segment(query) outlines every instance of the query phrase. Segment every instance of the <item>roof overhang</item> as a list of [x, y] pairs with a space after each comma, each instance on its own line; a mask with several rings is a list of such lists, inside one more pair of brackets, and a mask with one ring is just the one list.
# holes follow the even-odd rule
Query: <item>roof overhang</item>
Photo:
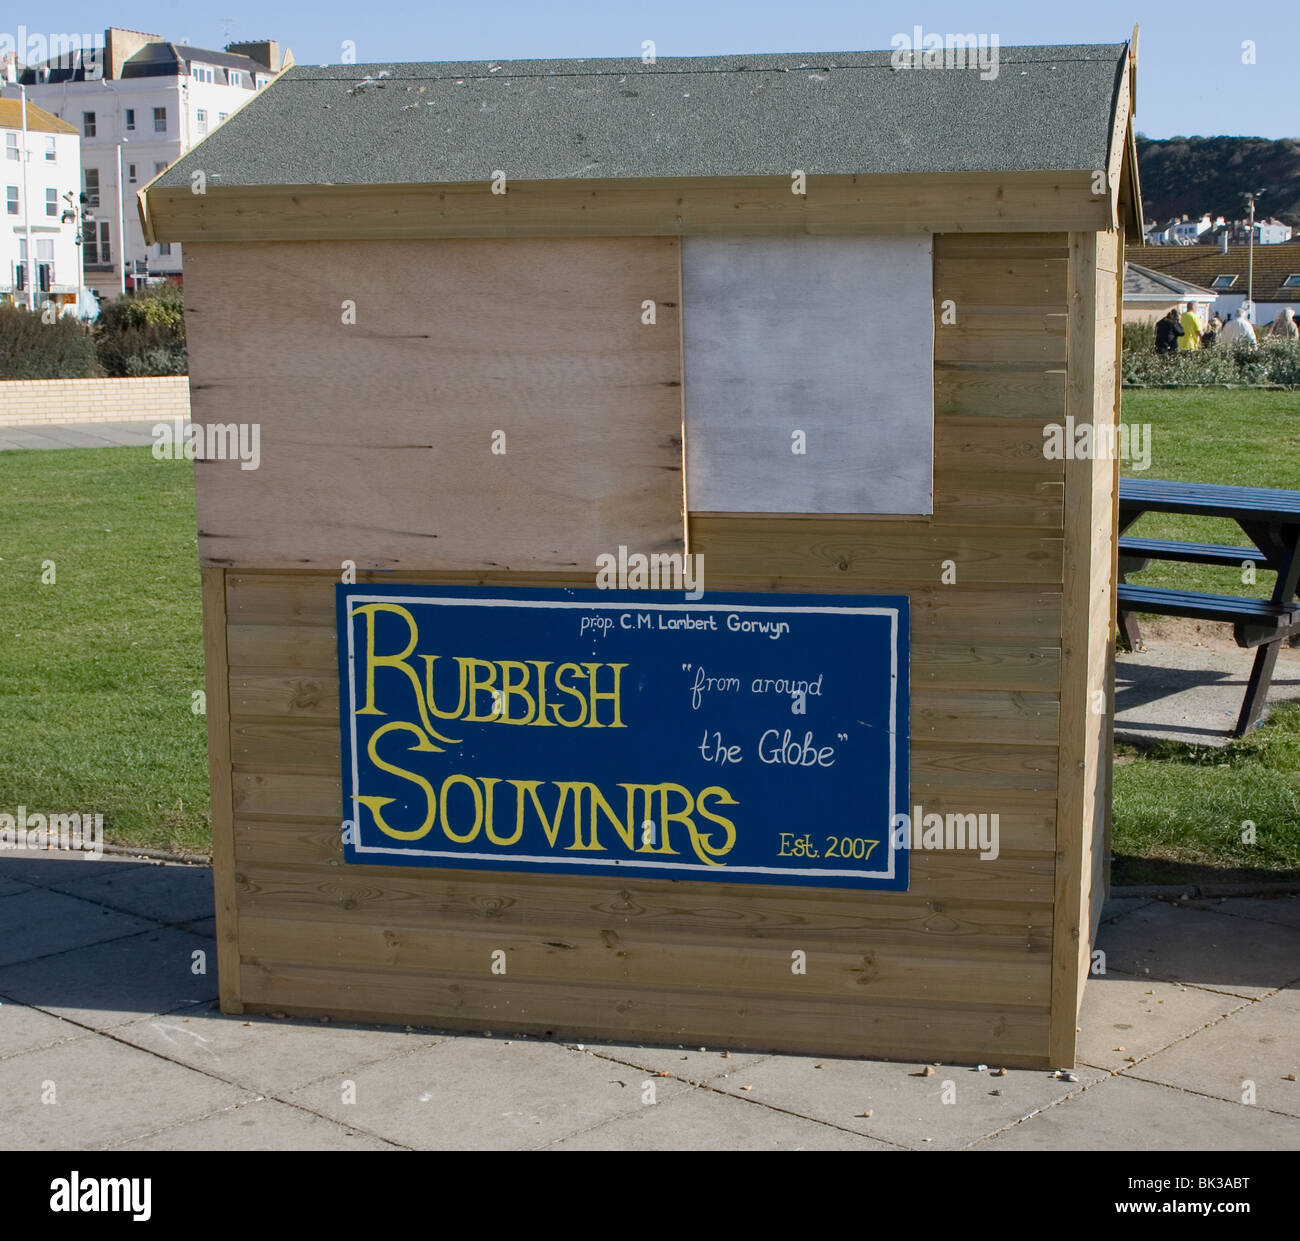
[[792, 194], [789, 177], [512, 181], [504, 194], [491, 193], [487, 182], [390, 185], [217, 186], [176, 187], [151, 183], [137, 193], [146, 242], [238, 241], [537, 236], [751, 235], [984, 232], [1107, 231], [1115, 212], [1111, 191], [1096, 192], [1096, 170], [1056, 172], [905, 174], [862, 176], [807, 176], [805, 195]]

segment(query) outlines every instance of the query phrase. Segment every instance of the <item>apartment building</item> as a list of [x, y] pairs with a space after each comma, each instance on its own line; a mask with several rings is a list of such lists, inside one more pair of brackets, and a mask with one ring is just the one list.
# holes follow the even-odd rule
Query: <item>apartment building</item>
[[[3, 223], [0, 227], [0, 301], [39, 306], [48, 300], [58, 306], [61, 313], [74, 311], [81, 286], [76, 204], [81, 185], [80, 141], [77, 129], [27, 100], [25, 142], [21, 98], [0, 97], [0, 143], [4, 146], [0, 167], [0, 192], [3, 196]], [[18, 94], [10, 87], [9, 97]]]
[[75, 128], [81, 139], [82, 177], [89, 220], [84, 233], [86, 284], [106, 298], [149, 279], [182, 277], [183, 263], [180, 245], [145, 245], [136, 206], [136, 192], [213, 130], [293, 62], [292, 53], [272, 40], [230, 44], [220, 52], [167, 41], [161, 36], [111, 27], [105, 32], [103, 48], [72, 52], [46, 63], [26, 67], [20, 80], [27, 85], [29, 99]]

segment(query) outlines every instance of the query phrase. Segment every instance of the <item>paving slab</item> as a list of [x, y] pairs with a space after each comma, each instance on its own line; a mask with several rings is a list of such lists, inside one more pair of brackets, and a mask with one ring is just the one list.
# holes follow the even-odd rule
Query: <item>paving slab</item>
[[90, 1037], [90, 1032], [83, 1027], [10, 1000], [0, 1003], [0, 1059], [42, 1048], [54, 1046], [82, 1038]]
[[147, 445], [153, 442], [152, 428], [160, 421], [167, 421], [170, 425], [171, 419], [134, 419], [106, 422], [24, 424], [20, 426], [0, 426], [0, 451], [14, 449], [47, 449]]
[[[1191, 646], [1151, 637], [1146, 652], [1117, 654], [1115, 680], [1115, 731], [1117, 738], [1141, 741], [1168, 740], [1200, 745], [1223, 746], [1229, 743], [1241, 707], [1255, 652], [1247, 649], [1213, 649], [1207, 646]], [[1285, 646], [1280, 652], [1267, 698], [1268, 706], [1300, 698], [1300, 658]]]
[[112, 1148], [130, 1151], [320, 1151], [398, 1150], [395, 1145], [292, 1106], [269, 1099], [256, 1099], [196, 1120], [187, 1122]]
[[1141, 1063], [1130, 1071], [1131, 1076], [1240, 1103], [1248, 1081], [1254, 1083], [1255, 1106], [1300, 1118], [1300, 1002], [1300, 992], [1290, 988], [1237, 1009], [1223, 1020]]
[[1151, 897], [1110, 897], [1105, 902], [1103, 908], [1101, 922], [1104, 923], [1116, 920], [1151, 902]]
[[916, 1149], [949, 1149], [963, 1147], [1106, 1076], [1103, 1072], [1083, 1065], [1074, 1071], [1079, 1081], [1072, 1084], [1041, 1070], [1008, 1070], [1001, 1078], [963, 1066], [933, 1066], [933, 1076], [921, 1076], [922, 1064], [773, 1055], [752, 1069], [712, 1084], [719, 1090], [900, 1146]]
[[127, 871], [139, 865], [137, 860], [117, 860], [108, 856], [50, 850], [0, 850], [0, 879], [38, 887], [50, 887], [56, 878]]
[[735, 1150], [810, 1151], [886, 1151], [900, 1148], [858, 1134], [718, 1093], [707, 1088], [696, 1088], [648, 1106], [546, 1146], [546, 1150], [691, 1151]]
[[158, 1131], [160, 1127], [199, 1117], [251, 1098], [250, 1093], [101, 1036], [94, 1036], [0, 1060], [0, 1150], [97, 1150]]
[[1272, 922], [1300, 929], [1300, 896], [1282, 895], [1277, 897], [1231, 898], [1215, 901], [1211, 906], [1215, 911], [1227, 915], [1257, 919], [1261, 921]]
[[[181, 930], [151, 927], [143, 922], [144, 932], [59, 955], [0, 968], [0, 994], [64, 1017], [95, 1030], [106, 1030], [138, 1020], [141, 1015], [173, 1012], [215, 1000], [217, 993], [215, 952], [211, 940]], [[193, 974], [195, 950], [204, 951], [207, 974]], [[42, 901], [76, 899], [43, 892]]]
[[[765, 1055], [738, 1052], [727, 1055], [724, 1049], [707, 1048], [702, 1051], [697, 1047], [663, 1047], [595, 1042], [580, 1044], [581, 1048], [594, 1055], [641, 1068], [654, 1073], [666, 1072], [686, 1081], [707, 1081], [754, 1065], [765, 1059]], [[568, 1042], [571, 1047], [580, 1046]]]
[[[416, 1052], [357, 1069], [346, 1078], [355, 1083], [355, 1104], [342, 1102], [343, 1078], [316, 1082], [285, 1097], [289, 1101], [412, 1149], [520, 1150], [537, 1148], [591, 1129], [602, 1122], [635, 1113], [648, 1105], [641, 1103], [645, 1074], [553, 1043], [454, 1036]], [[653, 1079], [656, 1099], [661, 1103], [694, 1088], [672, 1079]]]
[[974, 1150], [1136, 1151], [1161, 1150], [1254, 1150], [1267, 1151], [1300, 1150], [1300, 1120], [1260, 1109], [1146, 1082], [1124, 1075], [1115, 1075], [1089, 1087], [1085, 1091], [975, 1145]]
[[1155, 901], [1099, 928], [1097, 946], [1105, 952], [1107, 971], [1179, 982], [1254, 999], [1293, 982], [1300, 974], [1300, 929], [1204, 910], [1182, 907]]
[[148, 1017], [113, 1030], [117, 1038], [246, 1087], [260, 1094], [284, 1096], [314, 1081], [327, 1078], [331, 1086], [366, 1065], [402, 1056], [438, 1041], [431, 1031], [404, 1033], [401, 1029], [226, 1014], [206, 1009], [199, 1012]]
[[1124, 1071], [1250, 1004], [1250, 1000], [1218, 992], [1155, 979], [1109, 973], [1088, 979], [1080, 1014], [1076, 1057], [1082, 1063], [1113, 1072]]
[[115, 912], [101, 906], [72, 897], [36, 888], [0, 900], [0, 994], [6, 993], [11, 964], [61, 953], [147, 930], [151, 924], [144, 919]]
[[214, 907], [213, 878], [211, 868], [177, 864], [138, 862], [128, 869], [99, 872], [92, 868], [59, 875], [48, 883], [51, 889], [156, 921], [169, 923], [184, 922], [213, 917]]

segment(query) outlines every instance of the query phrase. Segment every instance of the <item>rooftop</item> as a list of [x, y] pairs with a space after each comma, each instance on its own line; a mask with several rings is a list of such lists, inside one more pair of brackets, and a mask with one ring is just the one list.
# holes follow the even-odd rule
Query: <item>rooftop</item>
[[158, 187], [188, 187], [192, 171], [202, 169], [214, 186], [355, 185], [489, 181], [499, 168], [514, 180], [789, 176], [796, 169], [815, 175], [1093, 170], [1107, 167], [1119, 81], [1127, 61], [1127, 44], [1000, 48], [995, 66], [942, 69], [896, 68], [890, 52], [801, 53], [657, 60], [576, 60], [293, 66], [162, 176]]
[[[1237, 279], [1229, 286], [1215, 290], [1215, 294], [1246, 295], [1251, 247], [1233, 244], [1225, 254], [1218, 248], [1194, 246], [1190, 247], [1129, 246], [1127, 258], [1154, 272], [1174, 277], [1211, 290], [1217, 277], [1236, 275]], [[1300, 240], [1272, 245], [1254, 245], [1253, 250], [1254, 298], [1256, 302], [1300, 302], [1300, 285], [1282, 288], [1289, 277], [1300, 277]]]
[[[77, 135], [79, 131], [72, 125], [40, 108], [28, 100], [27, 105], [27, 130], [49, 133]], [[22, 115], [22, 104], [20, 99], [0, 98], [0, 129], [21, 130], [23, 124]]]

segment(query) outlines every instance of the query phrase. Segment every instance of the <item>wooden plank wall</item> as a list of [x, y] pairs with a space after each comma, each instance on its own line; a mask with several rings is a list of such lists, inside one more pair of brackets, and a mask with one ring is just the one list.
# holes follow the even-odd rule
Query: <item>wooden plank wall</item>
[[[914, 853], [910, 891], [893, 893], [342, 865], [339, 836], [341, 803], [332, 573], [215, 568], [208, 579], [208, 653], [213, 676], [228, 656], [229, 734], [212, 713], [214, 789], [228, 739], [230, 820], [214, 796], [214, 852], [232, 867], [231, 908], [221, 905], [222, 977], [237, 976], [238, 998], [226, 1007], [504, 1031], [926, 1060], [975, 1058], [1015, 1066], [1052, 1066], [1054, 907], [1063, 837], [1059, 822], [1066, 469], [1044, 457], [1042, 426], [1065, 416], [1070, 244], [1066, 234], [938, 235], [935, 239], [935, 304], [956, 303], [956, 323], [935, 325], [935, 511], [932, 521], [690, 515], [690, 546], [705, 556], [707, 589], [909, 594], [912, 602], [912, 802], [928, 811], [999, 814], [1002, 852], [995, 862], [970, 853]], [[402, 581], [591, 585], [590, 574], [402, 573]], [[507, 951], [507, 974], [490, 973], [491, 952]], [[791, 973], [793, 951], [807, 952], [807, 974]]]

